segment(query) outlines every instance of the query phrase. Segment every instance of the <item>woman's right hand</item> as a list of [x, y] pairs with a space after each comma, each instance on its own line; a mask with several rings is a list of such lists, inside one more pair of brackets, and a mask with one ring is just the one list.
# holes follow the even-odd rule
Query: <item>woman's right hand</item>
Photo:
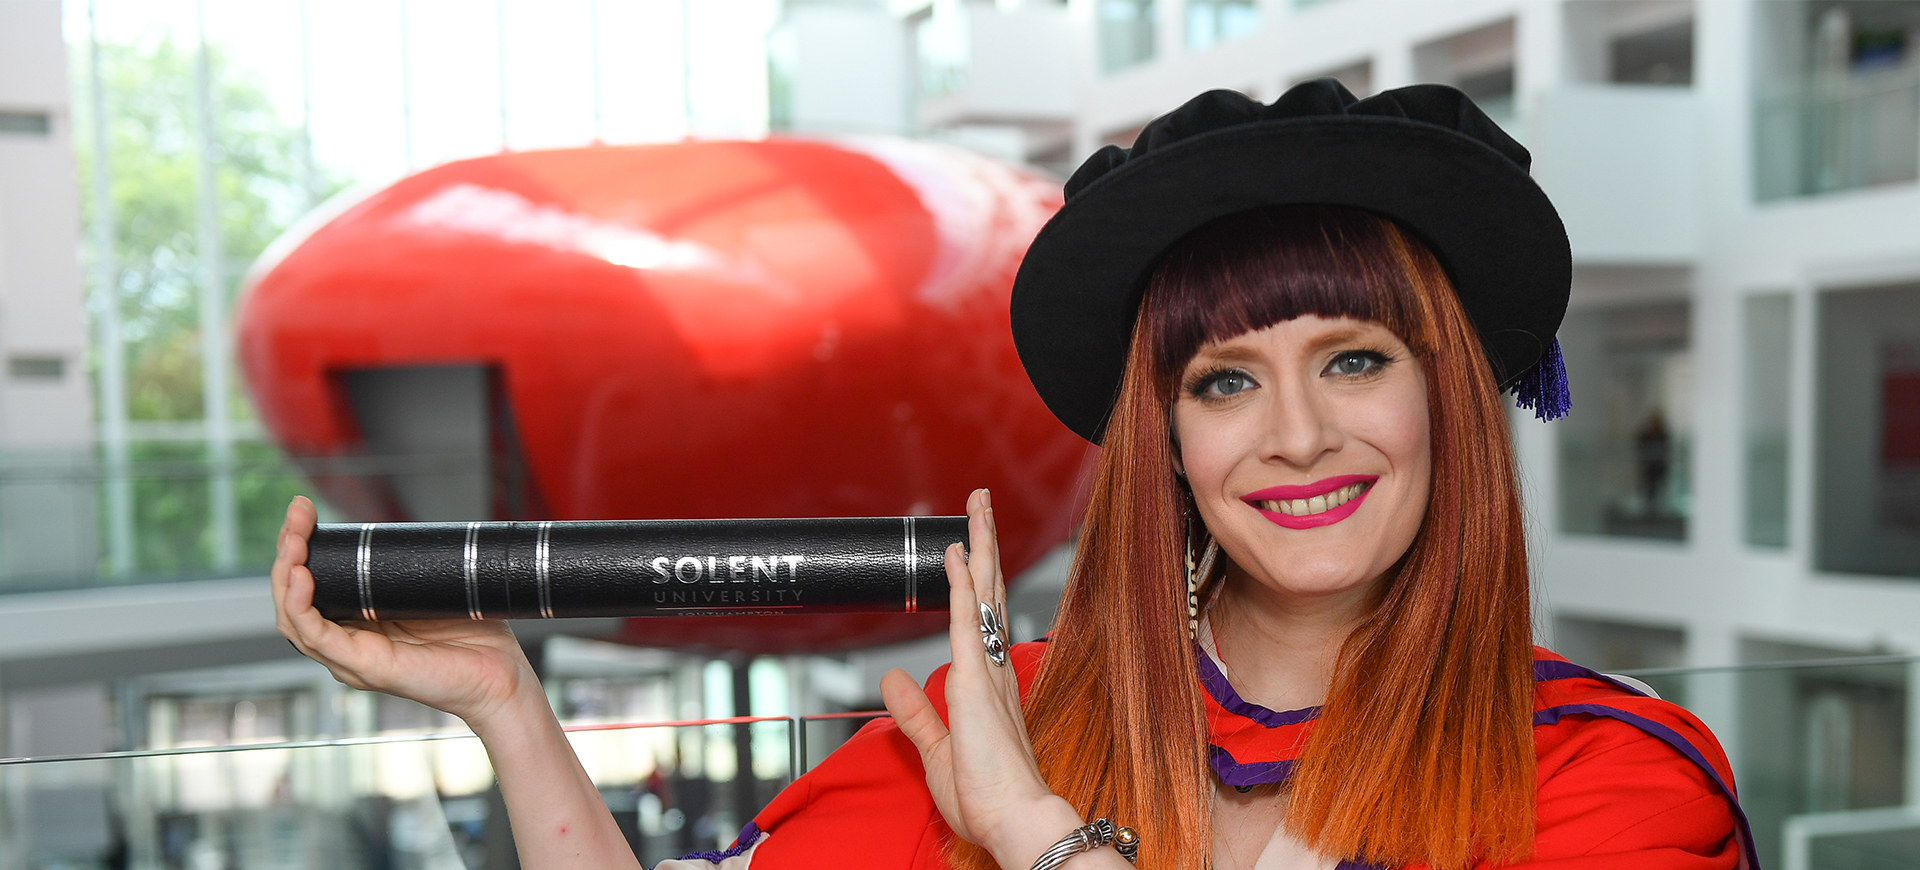
[[[1003, 868], [1026, 868], [1057, 839], [1084, 824], [1071, 804], [1052, 792], [1040, 771], [1028, 736], [1013, 666], [992, 663], [985, 648], [980, 609], [983, 601], [1004, 619], [1006, 596], [989, 493], [978, 489], [967, 499], [969, 546], [964, 552], [958, 543], [947, 548], [944, 563], [950, 586], [949, 644], [953, 659], [944, 682], [949, 721], [943, 722], [921, 686], [902, 670], [889, 671], [882, 679], [882, 697], [901, 731], [919, 750], [935, 805], [956, 835], [988, 849]], [[1100, 859], [1085, 860], [1089, 870], [1100, 866]]]
[[336, 679], [352, 687], [408, 698], [463, 718], [478, 731], [492, 718], [537, 696], [541, 710], [547, 709], [544, 695], [522, 649], [504, 620], [425, 620], [334, 623], [313, 608], [314, 581], [305, 563], [317, 515], [311, 500], [297, 496], [288, 507], [271, 576], [278, 629], [301, 653], [326, 667]]

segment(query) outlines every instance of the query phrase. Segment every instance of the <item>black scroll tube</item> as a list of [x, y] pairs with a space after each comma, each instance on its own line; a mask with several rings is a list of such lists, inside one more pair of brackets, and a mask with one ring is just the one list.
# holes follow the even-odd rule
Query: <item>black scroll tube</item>
[[947, 544], [967, 542], [966, 516], [881, 518], [320, 524], [310, 538], [307, 565], [315, 580], [314, 604], [324, 616], [336, 620], [531, 618], [907, 612], [947, 610], [949, 598], [942, 557]]

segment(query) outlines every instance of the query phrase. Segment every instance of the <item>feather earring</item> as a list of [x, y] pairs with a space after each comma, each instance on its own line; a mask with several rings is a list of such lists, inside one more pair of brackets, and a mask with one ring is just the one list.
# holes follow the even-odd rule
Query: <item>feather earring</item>
[[1198, 617], [1201, 601], [1213, 572], [1219, 550], [1217, 542], [1208, 534], [1206, 543], [1196, 562], [1194, 547], [1194, 531], [1198, 523], [1190, 511], [1187, 517], [1187, 539], [1183, 554], [1185, 566], [1190, 637], [1198, 643]]

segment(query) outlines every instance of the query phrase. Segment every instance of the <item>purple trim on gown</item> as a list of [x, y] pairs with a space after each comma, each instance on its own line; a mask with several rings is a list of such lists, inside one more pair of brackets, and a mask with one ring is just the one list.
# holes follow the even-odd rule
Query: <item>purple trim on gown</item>
[[1243, 700], [1207, 652], [1196, 646], [1196, 658], [1201, 684], [1223, 709], [1270, 728], [1296, 724], [1317, 718], [1321, 708], [1317, 706], [1291, 711], [1275, 711]]
[[1288, 760], [1269, 762], [1239, 763], [1235, 761], [1225, 749], [1209, 745], [1209, 766], [1224, 785], [1246, 787], [1285, 781], [1290, 777], [1294, 761]]
[[679, 860], [706, 860], [717, 864], [721, 861], [742, 854], [758, 840], [762, 833], [754, 821], [749, 821], [739, 834], [733, 845], [724, 850], [713, 850], [697, 852], [682, 856]]
[[[1534, 725], [1552, 725], [1565, 715], [1587, 715], [1615, 719], [1632, 725], [1672, 746], [1706, 772], [1734, 809], [1747, 868], [1758, 868], [1757, 855], [1746, 817], [1732, 791], [1700, 751], [1678, 733], [1657, 722], [1609, 706], [1594, 704], [1559, 706], [1535, 712]], [[1276, 712], [1241, 699], [1206, 650], [1198, 649], [1196, 658], [1203, 687], [1223, 709], [1272, 729], [1317, 718], [1321, 708]], [[1239, 787], [1284, 781], [1291, 775], [1293, 761], [1238, 764], [1226, 750], [1209, 745], [1209, 765], [1223, 784]], [[1643, 691], [1595, 671], [1570, 662], [1542, 659], [1532, 663], [1535, 682], [1580, 678], [1590, 679], [1611, 685], [1636, 696], [1646, 697]], [[1381, 866], [1346, 860], [1337, 865], [1336, 870], [1389, 870]]]
[[1643, 690], [1582, 666], [1570, 662], [1551, 660], [1535, 660], [1534, 665], [1534, 678], [1537, 683], [1562, 679], [1583, 678], [1596, 680], [1637, 696], [1646, 697], [1647, 693]]
[[[1302, 723], [1317, 718], [1321, 707], [1312, 707], [1289, 711], [1275, 711], [1242, 699], [1205, 649], [1196, 645], [1196, 659], [1200, 682], [1205, 690], [1219, 706], [1228, 712], [1269, 728], [1275, 728]], [[1291, 775], [1293, 760], [1243, 763], [1236, 761], [1226, 749], [1209, 744], [1209, 766], [1224, 785], [1243, 787], [1286, 781]]]
[[1661, 723], [1612, 707], [1598, 704], [1573, 704], [1549, 708], [1535, 712], [1534, 721], [1537, 726], [1555, 724], [1562, 716], [1582, 714], [1614, 719], [1630, 724], [1668, 744], [1703, 770], [1730, 804], [1737, 824], [1746, 868], [1757, 870], [1760, 866], [1749, 824], [1743, 809], [1732, 790], [1702, 753], [1682, 735]]
[[[1536, 726], [1555, 724], [1562, 716], [1585, 714], [1625, 722], [1669, 744], [1705, 772], [1733, 808], [1746, 867], [1755, 870], [1760, 867], [1749, 824], [1742, 807], [1733, 791], [1699, 749], [1679, 733], [1662, 724], [1611, 706], [1596, 704], [1573, 704], [1537, 711], [1533, 719]], [[1537, 659], [1534, 663], [1535, 681], [1544, 681], [1574, 678], [1593, 679], [1613, 686], [1636, 696], [1647, 697], [1644, 691], [1600, 673], [1570, 662]]]

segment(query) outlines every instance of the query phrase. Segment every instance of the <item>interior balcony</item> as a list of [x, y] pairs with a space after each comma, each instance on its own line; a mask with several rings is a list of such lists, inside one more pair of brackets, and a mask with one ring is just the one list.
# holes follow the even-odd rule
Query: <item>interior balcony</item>
[[1683, 266], [1693, 263], [1700, 251], [1699, 128], [1702, 104], [1691, 88], [1650, 85], [1595, 85], [1558, 88], [1539, 94], [1529, 126], [1534, 175], [1555, 203], [1566, 226], [1576, 264], [1584, 266]]
[[968, 2], [936, 7], [915, 21], [915, 50], [921, 79], [916, 109], [918, 125], [932, 132], [956, 132], [974, 138], [995, 133], [1015, 139], [1019, 158], [1044, 164], [1066, 160], [1076, 103], [1075, 33], [1066, 5], [1030, 4], [1006, 10], [995, 4]]

